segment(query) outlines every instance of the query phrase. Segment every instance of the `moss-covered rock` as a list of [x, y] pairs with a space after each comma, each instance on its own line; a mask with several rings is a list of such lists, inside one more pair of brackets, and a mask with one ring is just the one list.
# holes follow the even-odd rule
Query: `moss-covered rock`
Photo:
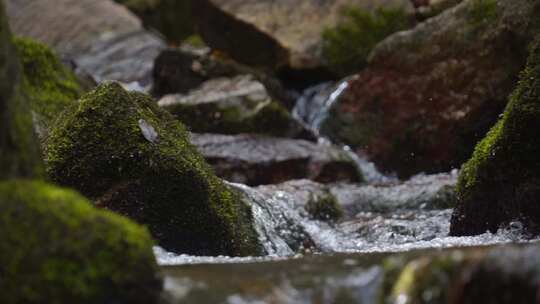
[[34, 114], [35, 123], [39, 134], [44, 135], [49, 127], [64, 109], [73, 105], [78, 98], [82, 95], [82, 90], [74, 75], [64, 67], [52, 51], [51, 51], [44, 45], [25, 38], [15, 38], [13, 41], [22, 65], [22, 72], [23, 74], [21, 87], [30, 104], [30, 106]]
[[489, 247], [479, 247], [444, 250], [425, 250], [394, 255], [387, 258], [383, 261], [384, 279], [380, 292], [380, 303], [430, 304], [445, 303], [535, 303], [537, 296], [537, 291], [539, 286], [538, 275], [540, 268], [538, 252], [538, 243], [528, 245], [508, 245]]
[[319, 197], [315, 195], [311, 196], [305, 207], [306, 211], [315, 219], [325, 221], [337, 221], [342, 217], [344, 213], [336, 198], [332, 194], [328, 192]]
[[231, 78], [219, 78], [207, 81], [198, 88], [184, 95], [170, 95], [163, 97], [158, 104], [170, 112], [194, 132], [203, 133], [235, 134], [244, 133], [252, 133], [286, 137], [296, 137], [307, 131], [293, 118], [285, 108], [272, 98], [264, 86], [248, 74]]
[[93, 208], [87, 200], [75, 192], [36, 181], [21, 181], [4, 182], [0, 184], [0, 252], [0, 291], [3, 303], [156, 303], [159, 297], [161, 286], [157, 273], [157, 267], [152, 248], [152, 240], [146, 230], [126, 219], [107, 211], [99, 211]]
[[11, 33], [5, 16], [3, 3], [0, 3], [0, 179], [16, 177], [27, 177], [40, 176], [43, 171], [42, 162], [38, 144], [33, 129], [31, 112], [26, 97], [23, 93], [22, 87], [20, 81], [21, 76], [19, 60], [11, 41]]
[[160, 109], [152, 99], [143, 94], [126, 92], [117, 83], [106, 83], [82, 97], [76, 110], [66, 114], [50, 133], [46, 149], [47, 172], [52, 180], [62, 185], [73, 187], [92, 199], [98, 199], [101, 206], [121, 212], [148, 226], [153, 236], [167, 249], [183, 253], [213, 255], [255, 255], [259, 253], [257, 237], [252, 227], [250, 208], [246, 205], [217, 178], [194, 147], [190, 144], [184, 127], [165, 111]]
[[458, 202], [452, 220], [451, 235], [463, 235], [480, 234], [487, 230], [496, 231], [500, 225], [515, 220], [521, 221], [534, 233], [540, 233], [540, 205], [538, 201], [540, 197], [540, 139], [539, 135], [540, 125], [540, 37], [532, 45], [527, 65], [521, 76], [521, 80], [510, 98], [503, 116], [487, 135], [477, 146], [472, 157], [463, 167], [458, 183]]
[[156, 34], [144, 29], [139, 19], [127, 9], [111, 0], [98, 1], [86, 0], [27, 1], [13, 0], [6, 0], [6, 6], [9, 19], [13, 32], [16, 36], [27, 37], [43, 43], [52, 49], [58, 54], [62, 54], [62, 59], [70, 62], [76, 73], [83, 71], [80, 76], [85, 77], [90, 76], [90, 84], [94, 79], [100, 82], [107, 80], [114, 80], [126, 83], [138, 82], [143, 87], [149, 86], [151, 80], [152, 62], [162, 49], [166, 47], [166, 43]]
[[483, 138], [503, 110], [527, 59], [527, 47], [537, 34], [540, 14], [540, 2], [527, 0], [463, 0], [460, 4], [418, 25], [412, 29], [393, 34], [376, 46], [369, 58], [368, 66], [348, 81], [348, 86], [336, 100], [320, 127], [321, 134], [361, 150], [384, 172], [396, 172], [400, 178], [407, 178], [421, 172], [431, 173], [449, 171], [462, 165], [470, 156], [477, 142]]

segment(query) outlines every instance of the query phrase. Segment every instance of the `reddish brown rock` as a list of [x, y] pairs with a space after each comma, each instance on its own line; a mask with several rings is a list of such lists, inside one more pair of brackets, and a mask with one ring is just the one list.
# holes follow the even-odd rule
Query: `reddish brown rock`
[[354, 77], [322, 126], [323, 133], [363, 150], [384, 170], [397, 172], [402, 178], [418, 172], [441, 172], [459, 166], [469, 157], [476, 142], [483, 137], [502, 111], [527, 57], [527, 45], [533, 35], [531, 20], [538, 19], [540, 10], [538, 2], [527, 0], [468, 0], [411, 30], [395, 34], [384, 41], [375, 49], [368, 68]]

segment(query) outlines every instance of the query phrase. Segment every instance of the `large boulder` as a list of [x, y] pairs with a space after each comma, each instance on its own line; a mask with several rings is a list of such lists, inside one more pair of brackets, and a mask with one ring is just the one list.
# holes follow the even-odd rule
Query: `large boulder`
[[75, 192], [36, 181], [11, 181], [0, 183], [0, 271], [2, 275], [0, 282], [0, 291], [3, 303], [157, 303], [161, 289], [161, 280], [157, 276], [158, 271], [152, 248], [153, 243], [146, 229], [126, 219], [107, 211], [99, 211], [92, 207], [90, 202]]
[[160, 99], [158, 104], [170, 112], [194, 132], [203, 133], [237, 134], [242, 133], [251, 133], [264, 134], [273, 136], [294, 137], [301, 135], [304, 130], [303, 126], [293, 118], [283, 106], [272, 98], [264, 86], [249, 75], [241, 75], [233, 78], [217, 78], [205, 82], [199, 87], [186, 94], [167, 95]]
[[538, 202], [540, 198], [540, 139], [539, 135], [540, 125], [540, 38], [537, 38], [532, 46], [527, 66], [521, 76], [521, 80], [510, 98], [506, 109], [502, 117], [483, 140], [478, 144], [471, 159], [463, 166], [458, 185], [458, 202], [453, 215], [451, 229], [451, 235], [466, 235], [481, 234], [488, 230], [494, 232], [503, 224], [507, 224], [512, 221], [521, 221], [530, 232], [534, 234], [540, 233], [540, 206]]
[[41, 137], [46, 136], [47, 131], [62, 111], [71, 106], [75, 105], [75, 101], [82, 95], [83, 91], [76, 78], [68, 69], [64, 67], [54, 53], [50, 51], [47, 47], [41, 44], [25, 38], [15, 38], [13, 41], [22, 65], [22, 79], [21, 88], [29, 102], [33, 114], [35, 128]]
[[234, 136], [213, 134], [193, 134], [190, 139], [204, 157], [213, 167], [217, 175], [229, 181], [251, 185], [274, 184], [289, 180], [306, 178], [325, 183], [340, 181], [358, 182], [362, 181], [362, 175], [349, 155], [335, 146], [313, 143], [308, 141], [251, 135], [238, 135]]
[[143, 86], [147, 86], [151, 81], [151, 73], [154, 60], [165, 45], [161, 38], [151, 32], [144, 30], [139, 20], [125, 8], [111, 0], [69, 0], [47, 1], [6, 0], [8, 15], [14, 34], [32, 38], [51, 47], [63, 57], [73, 61], [78, 68], [82, 68], [98, 81], [109, 80], [115, 80], [127, 83], [136, 82]]
[[253, 25], [224, 10], [210, 0], [115, 0], [125, 5], [142, 18], [146, 26], [154, 28], [165, 34], [170, 41], [177, 43], [195, 33], [201, 36], [210, 47], [226, 52], [230, 56], [240, 62], [266, 69], [273, 70], [287, 63], [288, 57], [287, 50], [281, 46], [277, 40], [263, 32]]
[[75, 188], [88, 197], [98, 200], [98, 205], [124, 214], [147, 226], [162, 247], [177, 252], [202, 255], [256, 255], [260, 253], [256, 234], [252, 226], [250, 208], [216, 177], [202, 157], [190, 143], [185, 128], [168, 113], [158, 107], [150, 97], [140, 93], [127, 93], [118, 83], [106, 83], [81, 98], [75, 111], [66, 113], [51, 131], [46, 146], [46, 159], [48, 176], [58, 184]]
[[[411, 12], [413, 7], [408, 0], [386, 0], [382, 1], [350, 0], [329, 1], [307, 0], [298, 1], [280, 0], [247, 1], [243, 0], [211, 0], [216, 6], [252, 26], [258, 30], [276, 39], [289, 53], [288, 65], [296, 69], [306, 69], [319, 67], [325, 64], [321, 54], [322, 41], [322, 33], [324, 29], [335, 25], [341, 18], [341, 12], [344, 7], [353, 7], [371, 12], [379, 8], [399, 8]], [[241, 44], [241, 48], [250, 44], [250, 40], [246, 37]]]
[[511, 91], [526, 60], [526, 47], [536, 31], [534, 24], [540, 15], [539, 2], [530, 0], [467, 0], [435, 17], [430, 19], [411, 30], [394, 34], [378, 45], [372, 54], [368, 67], [349, 81], [348, 87], [331, 109], [327, 119], [321, 124], [321, 133], [363, 150], [379, 167], [388, 172], [396, 172], [403, 178], [419, 172], [441, 172], [460, 166], [470, 155], [476, 142], [481, 139], [494, 123], [506, 104], [506, 97]]
[[0, 1], [0, 179], [18, 177], [27, 177], [40, 176], [43, 170], [39, 147], [33, 129], [31, 112], [28, 102], [21, 89], [21, 69], [19, 60], [15, 48], [12, 43], [12, 39], [6, 16], [4, 13], [4, 5]]

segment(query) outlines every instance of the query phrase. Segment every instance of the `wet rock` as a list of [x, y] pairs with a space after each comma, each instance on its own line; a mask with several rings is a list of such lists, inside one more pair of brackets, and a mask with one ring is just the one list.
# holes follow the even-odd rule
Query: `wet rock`
[[243, 135], [231, 136], [211, 134], [192, 134], [191, 138], [192, 142], [213, 167], [217, 175], [229, 181], [253, 185], [270, 184], [279, 183], [287, 180], [307, 178], [322, 182], [346, 181], [357, 182], [362, 180], [362, 176], [351, 159], [341, 150], [333, 146], [324, 144], [317, 144], [302, 140], [298, 140], [264, 137], [253, 135]]
[[112, 1], [106, 0], [97, 1], [86, 0], [31, 1], [25, 0], [6, 0], [7, 12], [15, 35], [30, 37], [51, 47], [64, 57], [72, 59], [75, 64], [89, 73], [99, 82], [106, 80], [118, 80], [126, 83], [137, 82], [144, 87], [150, 84], [152, 67], [154, 59], [165, 46], [161, 38], [150, 32], [144, 30], [138, 19], [127, 10]]
[[333, 196], [339, 205], [344, 211], [345, 219], [350, 219], [361, 213], [374, 213], [391, 215], [399, 210], [415, 211], [419, 210], [440, 210], [453, 208], [456, 200], [455, 185], [457, 181], [457, 171], [449, 174], [423, 175], [416, 176], [407, 181], [399, 182], [399, 181], [375, 184], [367, 184], [363, 185], [346, 183], [332, 183], [327, 185], [308, 180], [292, 180], [280, 184], [259, 186], [257, 190], [265, 192], [273, 192], [280, 191], [294, 197], [295, 207], [304, 208], [312, 197], [323, 197], [329, 194]]
[[59, 59], [45, 46], [41, 44], [25, 38], [16, 38], [13, 41], [22, 64], [22, 78], [21, 89], [28, 100], [33, 114], [34, 127], [41, 138], [46, 136], [49, 128], [65, 109], [76, 105], [76, 100], [82, 95], [83, 91], [74, 74], [62, 65]]
[[391, 302], [401, 299], [407, 299], [406, 303], [476, 303], [486, 301], [490, 303], [535, 303], [537, 299], [537, 292], [539, 285], [537, 277], [540, 266], [540, 258], [537, 253], [538, 244], [518, 246], [512, 245], [449, 250], [441, 253], [429, 252], [392, 257], [386, 260], [386, 279], [393, 281], [392, 273], [396, 268], [400, 269], [393, 284], [384, 283], [392, 286], [390, 296], [386, 299]]
[[100, 303], [112, 301], [120, 303], [157, 303], [160, 295], [161, 281], [152, 248], [153, 243], [146, 229], [124, 218], [106, 211], [98, 211], [91, 206], [90, 202], [75, 192], [35, 181], [13, 181], [0, 183], [0, 261], [3, 273], [0, 288], [3, 303]]
[[173, 119], [171, 115], [159, 108], [151, 98], [141, 93], [126, 92], [117, 83], [106, 83], [81, 98], [78, 108], [64, 115], [51, 131], [46, 144], [46, 159], [48, 176], [56, 183], [77, 189], [83, 194], [97, 201], [97, 205], [120, 213], [146, 225], [162, 247], [174, 252], [202, 255], [256, 255], [260, 253], [259, 246], [253, 227], [250, 208], [214, 175], [201, 156], [189, 142], [184, 126]]
[[347, 184], [340, 184], [332, 186], [331, 191], [346, 211], [347, 214], [353, 215], [359, 212], [386, 212], [391, 213], [396, 210], [401, 209], [415, 210], [419, 209], [430, 210], [446, 209], [454, 207], [455, 201], [455, 192], [454, 187], [457, 180], [457, 172], [448, 174], [420, 175], [403, 182], [388, 183], [367, 185], [362, 186]]
[[293, 119], [286, 109], [273, 99], [263, 85], [248, 75], [231, 78], [218, 78], [205, 82], [198, 88], [184, 95], [166, 95], [159, 101], [159, 105], [170, 112], [194, 132], [205, 133], [236, 134], [243, 133], [252, 133], [286, 137], [296, 137], [308, 132], [297, 121]]
[[0, 5], [0, 179], [19, 177], [37, 177], [43, 174], [43, 166], [38, 143], [33, 130], [32, 117], [29, 103], [22, 90], [22, 72], [16, 48], [12, 45], [12, 38], [5, 13], [3, 1]]
[[540, 196], [540, 141], [538, 134], [540, 122], [540, 40], [538, 37], [532, 45], [527, 65], [521, 76], [521, 80], [510, 97], [504, 114], [488, 134], [477, 146], [472, 157], [463, 167], [458, 184], [458, 202], [452, 220], [451, 235], [469, 235], [480, 234], [488, 230], [493, 231], [497, 230], [501, 224], [507, 224], [513, 221], [521, 221], [530, 232], [536, 234], [540, 233], [540, 210], [537, 203]]
[[325, 221], [336, 221], [342, 218], [343, 212], [341, 204], [337, 201], [335, 197], [330, 191], [330, 187], [310, 180], [303, 179], [301, 180], [294, 180], [275, 185], [263, 185], [256, 188], [256, 190], [269, 195], [280, 193], [285, 193], [290, 196], [294, 205], [290, 207], [302, 212], [308, 213], [313, 219]]
[[331, 110], [328, 118], [322, 123], [321, 132], [326, 135], [362, 150], [385, 172], [397, 172], [400, 177], [408, 177], [419, 172], [429, 173], [447, 171], [460, 165], [469, 157], [475, 144], [494, 123], [506, 104], [506, 97], [511, 91], [527, 57], [526, 48], [535, 31], [531, 21], [538, 18], [538, 3], [526, 0], [513, 1], [505, 0], [468, 0], [436, 17], [430, 19], [411, 30], [394, 34], [378, 45], [372, 54], [368, 67], [351, 80], [348, 87]]
[[291, 197], [278, 192], [270, 191], [263, 191], [240, 184], [229, 184], [245, 202], [249, 204], [253, 213], [253, 222], [260, 242], [266, 255], [273, 256], [290, 256], [322, 249], [317, 247], [313, 237], [313, 232], [308, 228], [315, 225], [320, 226], [320, 222], [314, 223], [304, 210], [291, 209]]

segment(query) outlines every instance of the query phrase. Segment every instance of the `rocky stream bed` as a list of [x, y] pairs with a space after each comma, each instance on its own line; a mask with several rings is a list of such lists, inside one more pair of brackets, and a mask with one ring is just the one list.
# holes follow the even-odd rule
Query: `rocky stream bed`
[[540, 2], [536, 0], [295, 0], [4, 0], [0, 2], [0, 303], [164, 303], [225, 303], [230, 304], [305, 303], [414, 304], [427, 303], [540, 303], [540, 58]]

